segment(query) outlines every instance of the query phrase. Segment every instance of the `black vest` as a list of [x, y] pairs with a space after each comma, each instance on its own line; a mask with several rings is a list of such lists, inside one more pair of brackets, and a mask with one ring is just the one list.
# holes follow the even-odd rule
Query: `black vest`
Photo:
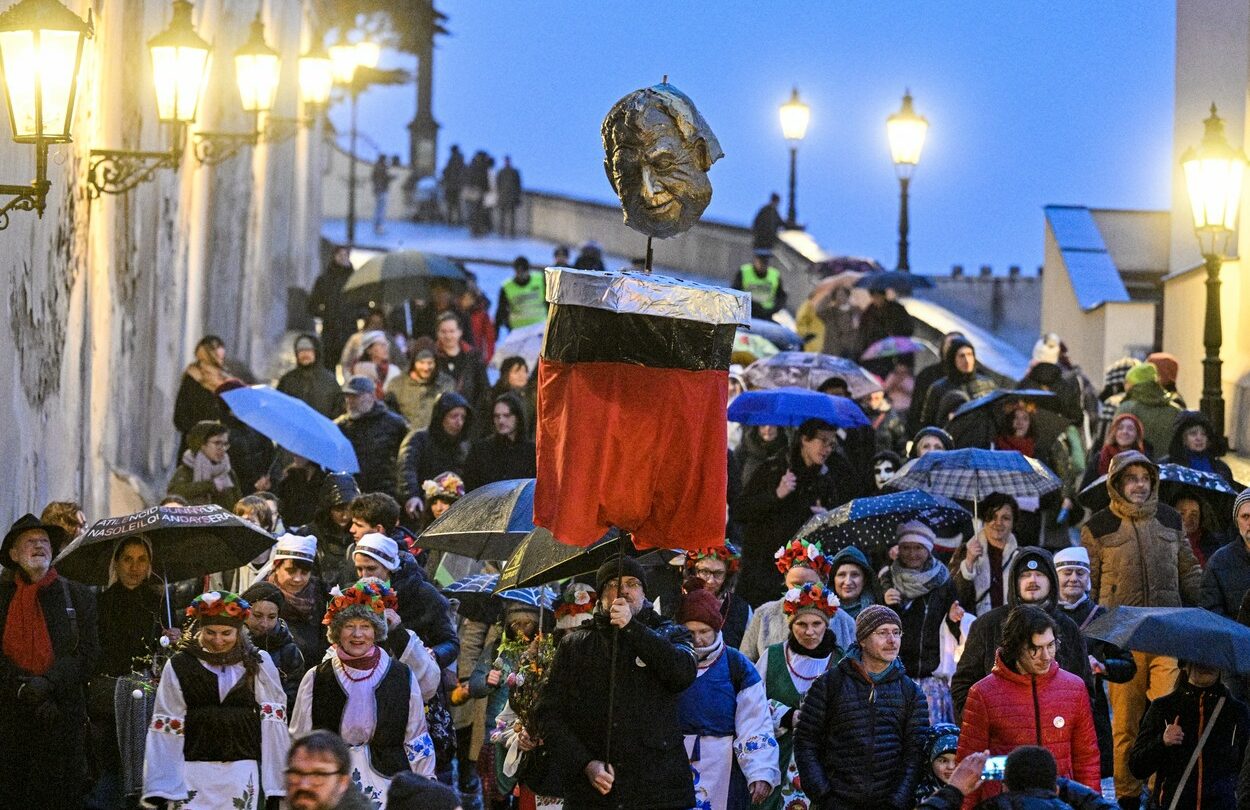
[[[409, 709], [411, 674], [406, 664], [392, 658], [387, 672], [374, 690], [376, 725], [369, 744], [370, 764], [380, 774], [388, 778], [410, 768], [404, 746]], [[339, 733], [347, 696], [337, 678], [331, 661], [327, 660], [318, 665], [313, 683], [311, 728]]]
[[233, 761], [261, 759], [261, 720], [259, 707], [254, 692], [253, 678], [246, 675], [230, 690], [224, 701], [219, 700], [218, 675], [206, 669], [191, 653], [181, 652], [171, 658], [171, 665], [178, 678], [186, 705], [184, 757], [186, 761]]

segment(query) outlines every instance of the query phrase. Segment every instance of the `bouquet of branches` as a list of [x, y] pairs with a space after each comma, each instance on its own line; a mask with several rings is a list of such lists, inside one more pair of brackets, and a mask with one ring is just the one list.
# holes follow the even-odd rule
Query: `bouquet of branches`
[[[505, 682], [509, 688], [509, 703], [522, 727], [532, 728], [533, 712], [539, 696], [546, 683], [549, 671], [555, 652], [555, 647], [550, 634], [540, 634], [530, 641], [506, 642], [500, 646], [501, 658], [507, 658], [516, 662], [511, 672], [506, 675]], [[504, 650], [508, 644], [514, 645], [514, 650]], [[507, 655], [508, 651], [516, 654]]]

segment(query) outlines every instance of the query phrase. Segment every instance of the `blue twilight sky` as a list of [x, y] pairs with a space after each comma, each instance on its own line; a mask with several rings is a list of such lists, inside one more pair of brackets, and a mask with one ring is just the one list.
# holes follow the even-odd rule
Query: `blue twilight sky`
[[[788, 163], [776, 110], [796, 84], [812, 111], [812, 123], [799, 152], [798, 217], [829, 252], [873, 256], [892, 267], [896, 257], [897, 187], [885, 134], [885, 118], [898, 109], [904, 87], [911, 87], [917, 112], [930, 121], [929, 137], [912, 185], [911, 260], [914, 271], [945, 273], [956, 262], [968, 267], [1022, 264], [1031, 273], [1042, 260], [1043, 205], [1055, 203], [1128, 208], [1166, 208], [1169, 204], [1175, 29], [1173, 2], [1114, 0], [1023, 3], [815, 0], [785, 3], [726, 0], [695, 2], [561, 0], [502, 2], [440, 0], [452, 35], [438, 39], [434, 113], [441, 124], [440, 165], [453, 142], [467, 152], [511, 153], [527, 186], [613, 202], [601, 165], [600, 121], [619, 96], [668, 76], [699, 105], [727, 155], [710, 170], [715, 194], [706, 216], [745, 225], [772, 189], [785, 195]], [[371, 91], [361, 99], [361, 125], [385, 151], [407, 155], [406, 125], [413, 115], [412, 86]], [[387, 62], [411, 67], [414, 59], [393, 53]], [[336, 109], [335, 121], [346, 125], [346, 109]]]

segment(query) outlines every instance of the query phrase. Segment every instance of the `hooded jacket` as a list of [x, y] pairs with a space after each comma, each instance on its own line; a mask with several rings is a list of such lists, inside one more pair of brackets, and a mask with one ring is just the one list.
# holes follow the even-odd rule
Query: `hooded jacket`
[[1134, 385], [1127, 393], [1115, 412], [1116, 416], [1122, 413], [1131, 413], [1140, 420], [1144, 428], [1144, 439], [1157, 455], [1171, 445], [1175, 421], [1181, 409], [1158, 382], [1145, 381]]
[[953, 391], [963, 392], [971, 400], [995, 390], [999, 386], [989, 377], [975, 369], [970, 373], [963, 373], [955, 367], [955, 355], [963, 348], [973, 348], [970, 342], [959, 337], [951, 342], [943, 358], [943, 366], [946, 376], [932, 385], [926, 393], [921, 420], [924, 426], [937, 424], [945, 419], [939, 419], [939, 405], [947, 394]]
[[1040, 547], [1027, 547], [1019, 550], [1010, 571], [1008, 603], [979, 616], [971, 625], [963, 653], [951, 682], [951, 696], [957, 719], [963, 713], [965, 701], [972, 685], [988, 675], [993, 669], [1002, 635], [1002, 628], [1011, 609], [1024, 601], [1020, 596], [1018, 583], [1021, 573], [1026, 570], [1040, 570], [1050, 582], [1049, 595], [1039, 605], [1056, 621], [1058, 629], [1056, 636], [1060, 643], [1056, 658], [1061, 668], [1080, 677], [1092, 695], [1093, 679], [1089, 665], [1087, 645], [1078, 627], [1058, 606], [1058, 578], [1050, 552]]
[[410, 373], [401, 374], [385, 384], [385, 400], [389, 407], [401, 414], [408, 422], [410, 429], [415, 430], [424, 429], [430, 425], [434, 406], [441, 394], [454, 390], [454, 380], [447, 374], [438, 370], [437, 365], [430, 378], [423, 382], [414, 379]]
[[[1078, 781], [1093, 789], [1100, 789], [1100, 759], [1088, 692], [1080, 678], [1063, 670], [1054, 660], [1045, 674], [1035, 676], [1016, 672], [997, 654], [991, 674], [976, 683], [968, 693], [961, 725], [957, 761], [977, 751], [989, 750], [992, 755], [1006, 755], [1024, 744], [1044, 747], [1054, 756], [1058, 776]], [[1003, 786], [997, 782], [988, 782], [964, 799], [963, 808], [972, 810], [980, 800], [998, 794]]]
[[[401, 504], [415, 497], [424, 500], [422, 483], [448, 471], [463, 476], [468, 447], [467, 437], [471, 435], [474, 413], [468, 401], [458, 393], [449, 392], [441, 394], [434, 406], [429, 427], [411, 431], [403, 440], [398, 453], [399, 500]], [[460, 436], [453, 437], [447, 434], [442, 425], [444, 418], [449, 411], [458, 407], [466, 409], [466, 417]]]
[[313, 522], [296, 530], [296, 534], [317, 537], [317, 568], [326, 587], [346, 587], [357, 580], [354, 564], [347, 556], [347, 552], [353, 541], [351, 534], [333, 521], [330, 514], [333, 507], [347, 505], [361, 493], [352, 475], [345, 473], [333, 473], [326, 476], [319, 490], [317, 512]]
[[848, 563], [857, 565], [864, 574], [864, 584], [859, 599], [854, 603], [849, 603], [842, 599], [839, 612], [846, 612], [853, 620], [864, 607], [879, 603], [882, 589], [876, 574], [864, 553], [857, 546], [847, 546], [833, 556], [830, 560], [831, 567], [829, 581], [832, 586], [840, 565]]
[[[1167, 449], [1167, 455], [1160, 463], [1171, 463], [1197, 470], [1213, 473], [1222, 477], [1230, 483], [1234, 482], [1231, 470], [1228, 465], [1219, 458], [1225, 448], [1221, 446], [1209, 419], [1199, 411], [1182, 411], [1176, 416], [1171, 442]], [[1186, 449], [1184, 442], [1184, 433], [1194, 427], [1204, 427], [1209, 438], [1207, 450], [1199, 454], [1192, 453]]]
[[[1091, 591], [1098, 603], [1108, 608], [1124, 605], [1144, 607], [1176, 607], [1199, 604], [1202, 571], [1183, 532], [1180, 516], [1174, 509], [1158, 502], [1158, 468], [1139, 452], [1128, 451], [1116, 456], [1112, 461], [1107, 478], [1110, 506], [1094, 514], [1081, 530], [1082, 544], [1089, 553], [1091, 564]], [[1139, 506], [1128, 501], [1121, 493], [1120, 483], [1126, 468], [1138, 464], [1147, 466], [1152, 480], [1151, 493], [1145, 503]]]
[[304, 366], [299, 365], [282, 375], [276, 386], [277, 390], [301, 400], [329, 419], [333, 419], [344, 413], [344, 398], [334, 374], [323, 365], [321, 344], [316, 336], [309, 334], [300, 334], [295, 341], [296, 345], [304, 341], [312, 341], [316, 358], [310, 365]]
[[276, 625], [267, 633], [262, 636], [251, 635], [251, 639], [257, 648], [269, 653], [272, 660], [279, 673], [282, 686], [287, 696], [288, 706], [294, 705], [297, 692], [306, 667], [303, 655], [285, 620], [279, 619]]
[[395, 591], [399, 603], [398, 612], [404, 627], [415, 632], [436, 658], [440, 667], [447, 667], [457, 660], [460, 646], [454, 625], [451, 619], [448, 600], [428, 579], [414, 557], [405, 551], [399, 553], [400, 568], [392, 573], [390, 584]]
[[529, 437], [524, 405], [516, 394], [504, 393], [494, 400], [494, 405], [505, 404], [516, 418], [515, 440], [506, 438], [492, 430], [491, 435], [473, 442], [464, 463], [464, 479], [466, 491], [475, 489], [485, 484], [504, 480], [536, 477], [536, 445]]
[[1250, 551], [1245, 540], [1239, 536], [1221, 547], [1210, 557], [1202, 578], [1201, 591], [1201, 607], [1236, 620], [1242, 605], [1250, 591]]
[[375, 402], [373, 409], [358, 417], [345, 414], [338, 417], [335, 422], [353, 445], [361, 469], [357, 479], [363, 492], [381, 492], [396, 497], [396, 476], [395, 459], [408, 428], [403, 418], [380, 402]]

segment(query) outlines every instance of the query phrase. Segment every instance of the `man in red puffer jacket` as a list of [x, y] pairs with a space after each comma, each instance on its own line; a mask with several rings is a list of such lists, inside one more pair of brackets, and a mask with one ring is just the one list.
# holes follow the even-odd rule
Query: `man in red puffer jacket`
[[[1082, 679], [1061, 669], [1056, 660], [1056, 622], [1044, 611], [1028, 604], [1014, 607], [1003, 626], [1003, 638], [992, 673], [971, 686], [965, 705], [957, 759], [988, 749], [992, 755], [1005, 755], [1022, 745], [1036, 745], [1048, 749], [1055, 758], [1058, 775], [1100, 790], [1100, 757], [1088, 692]], [[1002, 792], [1002, 783], [988, 782], [964, 799], [964, 810], [971, 810], [981, 801]]]

